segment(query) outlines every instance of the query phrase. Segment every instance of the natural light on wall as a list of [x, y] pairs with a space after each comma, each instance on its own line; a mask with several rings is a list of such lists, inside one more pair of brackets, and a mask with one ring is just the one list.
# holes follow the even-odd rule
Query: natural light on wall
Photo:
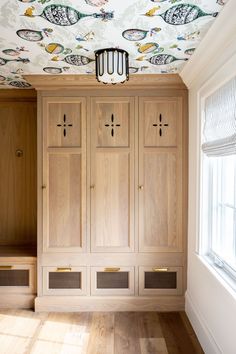
[[235, 77], [204, 100], [202, 135], [202, 165], [201, 220], [202, 227], [201, 238], [202, 252], [212, 264], [219, 270], [221, 275], [225, 275], [229, 282], [234, 288], [234, 279], [236, 282], [236, 78]]

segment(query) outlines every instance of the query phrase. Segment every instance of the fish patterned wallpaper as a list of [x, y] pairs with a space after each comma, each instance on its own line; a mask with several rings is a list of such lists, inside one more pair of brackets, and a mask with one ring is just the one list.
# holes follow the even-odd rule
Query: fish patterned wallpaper
[[129, 66], [130, 73], [145, 74], [178, 73], [189, 58], [227, 1], [225, 0], [83, 0], [0, 0], [0, 88], [30, 88], [29, 84], [23, 79], [22, 74], [86, 74], [95, 75], [94, 51], [102, 48], [115, 47], [125, 49], [129, 54]]

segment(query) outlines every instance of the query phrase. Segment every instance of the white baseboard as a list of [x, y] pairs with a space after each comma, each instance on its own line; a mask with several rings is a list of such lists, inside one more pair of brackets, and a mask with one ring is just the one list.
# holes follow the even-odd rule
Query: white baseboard
[[144, 297], [121, 296], [119, 297], [115, 296], [111, 297], [105, 296], [92, 296], [88, 297], [78, 296], [44, 296], [35, 298], [35, 311], [38, 312], [83, 312], [106, 311], [104, 312], [113, 311], [111, 312], [120, 311], [184, 311], [184, 296], [176, 296]]
[[215, 339], [210, 330], [205, 320], [197, 308], [188, 292], [187, 292], [185, 296], [185, 310], [193, 328], [203, 349], [205, 353], [206, 354], [223, 354], [222, 350], [221, 350], [217, 344]]

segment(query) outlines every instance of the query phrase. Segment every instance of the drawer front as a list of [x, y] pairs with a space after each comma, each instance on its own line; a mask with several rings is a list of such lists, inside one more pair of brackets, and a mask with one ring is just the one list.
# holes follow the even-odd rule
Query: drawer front
[[87, 293], [86, 271], [86, 267], [43, 267], [43, 291], [44, 295], [86, 295]]
[[36, 275], [35, 266], [31, 265], [5, 264], [0, 264], [0, 293], [13, 293], [32, 294], [36, 292]]
[[134, 295], [134, 267], [91, 267], [91, 294], [94, 295]]
[[139, 267], [139, 295], [182, 295], [182, 267], [159, 267], [155, 266], [153, 267]]

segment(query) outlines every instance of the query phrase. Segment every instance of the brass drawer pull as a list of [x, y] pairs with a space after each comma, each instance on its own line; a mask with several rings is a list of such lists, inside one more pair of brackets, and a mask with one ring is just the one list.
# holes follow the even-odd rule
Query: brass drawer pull
[[58, 269], [57, 267], [57, 272], [71, 272], [72, 270], [72, 268], [68, 267], [59, 267]]
[[107, 267], [109, 268], [104, 268], [104, 272], [116, 272], [120, 271], [120, 268], [119, 267], [115, 268], [111, 268]]
[[9, 270], [13, 268], [13, 266], [9, 265], [3, 265], [1, 266], [0, 264], [0, 270]]
[[165, 267], [159, 267], [151, 269], [155, 272], [168, 272], [169, 268]]

